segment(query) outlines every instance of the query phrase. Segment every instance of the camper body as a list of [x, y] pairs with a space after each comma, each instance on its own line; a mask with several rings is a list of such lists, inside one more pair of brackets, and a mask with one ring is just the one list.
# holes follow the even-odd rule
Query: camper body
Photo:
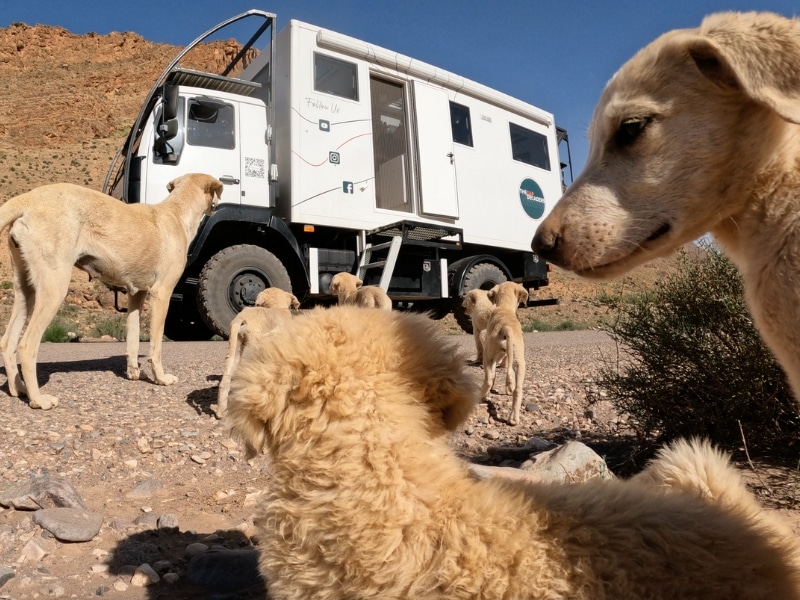
[[[275, 36], [275, 15], [254, 10], [225, 21], [196, 40], [170, 64], [153, 87], [106, 179], [106, 191], [127, 202], [159, 203], [166, 195], [166, 183], [186, 172], [206, 172], [226, 184], [219, 208], [202, 225], [190, 249], [186, 270], [172, 297], [166, 332], [172, 339], [197, 339], [216, 333], [226, 336], [231, 319], [265, 287], [275, 286], [290, 290], [307, 305], [333, 301], [327, 286], [335, 273], [346, 270], [387, 291], [396, 306], [442, 316], [453, 310], [463, 328], [471, 329], [460, 302], [467, 291], [513, 279], [534, 290], [547, 284], [547, 265], [530, 251], [530, 242], [537, 227], [561, 195], [563, 185], [558, 144], [565, 137], [550, 113], [433, 66], [325, 29], [293, 20]], [[251, 16], [263, 19], [270, 41], [253, 59], [254, 35], [221, 76], [182, 69], [179, 60], [198, 43], [225, 26]], [[248, 55], [252, 60], [235, 78], [228, 74]]]

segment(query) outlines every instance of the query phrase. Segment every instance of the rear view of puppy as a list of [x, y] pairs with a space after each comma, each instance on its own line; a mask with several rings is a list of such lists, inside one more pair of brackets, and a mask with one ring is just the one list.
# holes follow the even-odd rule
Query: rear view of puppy
[[466, 315], [470, 316], [473, 329], [473, 333], [476, 350], [476, 362], [483, 365], [483, 344], [482, 337], [487, 327], [489, 319], [495, 307], [493, 302], [489, 298], [487, 290], [479, 289], [475, 289], [468, 292], [465, 296], [462, 305], [464, 307]]
[[216, 417], [221, 420], [226, 414], [231, 377], [236, 368], [243, 352], [247, 345], [253, 342], [257, 337], [268, 333], [281, 325], [291, 318], [291, 309], [299, 309], [299, 301], [294, 295], [279, 288], [267, 288], [259, 293], [255, 301], [255, 306], [245, 308], [232, 320], [229, 339], [229, 347], [222, 378], [219, 387]]
[[376, 308], [386, 310], [392, 310], [392, 304], [391, 300], [384, 290], [377, 286], [363, 286], [363, 281], [354, 275], [346, 272], [340, 272], [333, 276], [330, 285], [330, 292], [338, 297], [338, 304], [358, 306], [368, 308]]
[[528, 292], [522, 285], [512, 282], [505, 282], [494, 287], [488, 293], [488, 297], [496, 306], [490, 315], [487, 325], [484, 346], [484, 382], [481, 391], [481, 399], [486, 399], [495, 382], [497, 365], [506, 358], [506, 392], [512, 394], [512, 408], [508, 421], [513, 426], [519, 422], [526, 365], [522, 327], [516, 315], [518, 305], [527, 302]]
[[[451, 447], [447, 435], [469, 415], [477, 391], [452, 343], [425, 316], [344, 306], [311, 310], [248, 347], [232, 381], [228, 419], [235, 436], [246, 442], [249, 456], [266, 448], [271, 466], [255, 523], [260, 529], [260, 566], [271, 600], [409, 600], [643, 600], [800, 600], [796, 540], [767, 525], [747, 507], [740, 511], [739, 500], [748, 493], [730, 473], [730, 467], [692, 443], [673, 460], [669, 449], [653, 463], [653, 480], [560, 484], [541, 484], [497, 478], [477, 481]], [[731, 501], [707, 501], [679, 484], [672, 488], [655, 485], [671, 463], [684, 462], [702, 484], [706, 473], [728, 471], [707, 486]]]

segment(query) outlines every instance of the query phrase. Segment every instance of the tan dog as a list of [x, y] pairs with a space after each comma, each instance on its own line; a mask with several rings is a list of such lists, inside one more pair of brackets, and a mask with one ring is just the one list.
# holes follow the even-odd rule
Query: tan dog
[[484, 370], [484, 380], [480, 395], [485, 401], [495, 382], [497, 366], [505, 359], [506, 369], [506, 393], [512, 394], [512, 408], [508, 420], [509, 424], [515, 425], [519, 422], [526, 366], [524, 344], [522, 327], [516, 315], [517, 306], [528, 301], [528, 292], [522, 285], [512, 282], [506, 282], [494, 286], [486, 296], [497, 306], [490, 315], [486, 329], [483, 364]]
[[245, 308], [238, 313], [231, 323], [229, 339], [229, 346], [222, 378], [219, 386], [217, 408], [215, 413], [218, 419], [223, 418], [226, 412], [231, 377], [237, 366], [242, 353], [247, 346], [260, 336], [267, 334], [292, 317], [291, 309], [298, 309], [300, 304], [298, 300], [294, 295], [279, 288], [266, 288], [257, 295], [254, 306]]
[[[256, 522], [260, 528], [261, 568], [272, 600], [379, 598], [386, 600], [482, 599], [671, 600], [678, 598], [712, 600], [800, 599], [795, 541], [765, 524], [747, 510], [699, 498], [694, 489], [662, 488], [652, 482], [606, 481], [576, 485], [541, 484], [497, 478], [476, 480], [450, 446], [446, 434], [467, 417], [476, 398], [474, 383], [464, 374], [463, 359], [425, 316], [397, 312], [365, 311], [348, 306], [312, 310], [249, 347], [233, 377], [228, 417], [234, 433], [246, 441], [249, 454], [268, 449], [271, 470]], [[695, 480], [705, 482], [706, 473], [731, 472], [730, 467], [700, 446], [690, 444], [685, 462]], [[733, 499], [748, 495], [735, 476], [723, 478], [722, 496]], [[667, 450], [660, 460], [670, 460], [673, 450]]]
[[[187, 174], [168, 184], [169, 197], [158, 205], [125, 204], [99, 192], [71, 184], [46, 185], [11, 199], [0, 207], [0, 230], [10, 225], [9, 240], [14, 278], [15, 297], [10, 320], [0, 343], [11, 395], [26, 394], [32, 408], [50, 409], [58, 404], [58, 398], [40, 392], [36, 375], [36, 360], [41, 337], [66, 296], [74, 265], [109, 285], [126, 290], [129, 294], [127, 324], [127, 375], [129, 379], [140, 379], [138, 359], [140, 310], [149, 291], [151, 314], [151, 363], [156, 384], [173, 385], [178, 378], [163, 371], [161, 357], [163, 330], [172, 291], [184, 269], [188, 248], [204, 215], [212, 213], [222, 192], [222, 183], [207, 174]], [[17, 369], [17, 352], [21, 369], [21, 379]]]
[[794, 224], [800, 214], [800, 78], [792, 65], [800, 64], [800, 22], [768, 13], [724, 13], [708, 16], [699, 28], [666, 33], [637, 54], [611, 79], [600, 99], [589, 130], [591, 146], [586, 168], [536, 232], [532, 245], [537, 255], [586, 277], [604, 278], [617, 276], [653, 258], [663, 256], [710, 231], [742, 273], [748, 306], [763, 338], [786, 372], [796, 397], [800, 399], [800, 230]]
[[363, 281], [354, 275], [346, 272], [340, 272], [333, 276], [330, 285], [330, 292], [338, 297], [338, 303], [369, 308], [376, 308], [386, 310], [392, 310], [392, 304], [391, 300], [383, 289], [377, 286], [363, 286]]
[[485, 331], [488, 324], [489, 318], [495, 307], [494, 303], [489, 299], [487, 290], [479, 289], [475, 289], [470, 291], [466, 294], [462, 303], [466, 315], [470, 316], [473, 330], [474, 341], [476, 348], [476, 357], [475, 362], [483, 364], [483, 342], [482, 338], [485, 337]]

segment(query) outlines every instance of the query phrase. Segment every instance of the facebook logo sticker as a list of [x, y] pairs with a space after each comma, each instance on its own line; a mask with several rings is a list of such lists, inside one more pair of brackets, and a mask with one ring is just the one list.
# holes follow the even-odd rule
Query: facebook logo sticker
[[345, 181], [343, 183], [343, 192], [349, 194], [353, 194], [354, 192], [354, 187], [353, 182]]

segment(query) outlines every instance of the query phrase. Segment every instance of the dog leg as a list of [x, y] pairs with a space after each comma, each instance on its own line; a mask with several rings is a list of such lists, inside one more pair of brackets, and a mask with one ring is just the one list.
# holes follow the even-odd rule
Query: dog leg
[[47, 327], [53, 320], [67, 292], [71, 275], [71, 264], [61, 271], [52, 269], [49, 279], [40, 282], [38, 292], [33, 295], [31, 307], [31, 297], [27, 298], [26, 302], [30, 315], [29, 322], [21, 338], [18, 348], [18, 353], [22, 377], [31, 408], [40, 408], [45, 411], [57, 406], [59, 401], [57, 397], [40, 392], [36, 371], [38, 359], [38, 352], [43, 334]]
[[496, 368], [497, 364], [495, 360], [486, 358], [490, 353], [487, 351], [490, 349], [485, 349], [484, 358], [484, 380], [480, 395], [481, 399], [485, 401], [487, 398], [490, 391], [494, 385], [496, 374]]
[[140, 333], [140, 314], [147, 293], [145, 290], [141, 290], [128, 296], [128, 312], [126, 322], [126, 347], [127, 377], [131, 380], [136, 380], [140, 379], [140, 370], [138, 358], [138, 354]]
[[229, 338], [229, 349], [227, 354], [222, 378], [220, 382], [218, 394], [217, 408], [215, 414], [218, 419], [222, 419], [226, 413], [231, 380], [235, 368], [239, 361], [243, 344], [240, 339], [243, 322], [239, 319], [235, 319], [232, 323]]
[[474, 332], [473, 332], [476, 349], [476, 357], [475, 362], [479, 364], [483, 364], [483, 344], [481, 338], [481, 332], [478, 331], [474, 324], [473, 325]]
[[17, 397], [21, 394], [27, 395], [27, 391], [19, 374], [17, 362], [17, 350], [21, 334], [28, 316], [28, 307], [33, 305], [34, 297], [33, 290], [27, 281], [24, 273], [20, 270], [23, 263], [14, 244], [9, 241], [14, 284], [14, 300], [11, 315], [5, 332], [0, 342], [0, 350], [2, 354], [6, 372], [9, 390], [9, 394], [13, 397]]
[[161, 286], [151, 288], [150, 293], [151, 319], [150, 346], [151, 351], [149, 359], [156, 383], [166, 386], [175, 384], [178, 380], [176, 376], [164, 373], [162, 363], [162, 347], [165, 321], [168, 309], [171, 292], [175, 284], [171, 286]]
[[[512, 410], [509, 419], [509, 424], [514, 425], [518, 424], [520, 419], [520, 414], [522, 399], [525, 370], [524, 351], [518, 348], [513, 351], [515, 360], [513, 367], [514, 377], [515, 379], [512, 400]], [[507, 355], [509, 372], [512, 367], [510, 358], [512, 356]]]

